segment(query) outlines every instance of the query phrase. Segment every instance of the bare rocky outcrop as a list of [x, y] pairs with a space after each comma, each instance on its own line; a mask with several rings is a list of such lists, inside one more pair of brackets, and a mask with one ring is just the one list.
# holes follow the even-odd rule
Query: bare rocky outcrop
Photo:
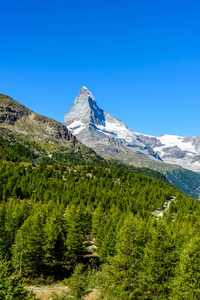
[[38, 140], [43, 140], [46, 142], [53, 142], [72, 148], [79, 148], [83, 145], [79, 142], [63, 124], [50, 118], [37, 114], [20, 103], [14, 100], [10, 97], [4, 94], [0, 94], [0, 123], [6, 128], [12, 131], [32, 138]]
[[27, 116], [31, 114], [33, 112], [27, 108], [23, 105], [16, 101], [15, 101], [10, 97], [6, 95], [2, 94], [0, 94], [0, 123], [7, 123], [11, 125], [15, 125], [14, 124], [17, 120], [23, 116]]

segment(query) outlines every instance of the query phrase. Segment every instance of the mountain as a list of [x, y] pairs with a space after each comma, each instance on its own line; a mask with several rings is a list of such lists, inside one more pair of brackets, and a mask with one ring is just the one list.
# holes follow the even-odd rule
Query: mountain
[[186, 193], [196, 198], [200, 198], [200, 174], [193, 171], [198, 171], [200, 157], [198, 157], [199, 153], [199, 143], [200, 137], [194, 138], [184, 138], [164, 135], [160, 137], [156, 137], [135, 133], [122, 122], [98, 107], [95, 99], [91, 92], [86, 87], [82, 87], [79, 94], [76, 98], [74, 103], [69, 112], [65, 114], [63, 124], [76, 136], [79, 141], [95, 150], [95, 152], [103, 157], [110, 157], [135, 166], [149, 168], [163, 173], [169, 181], [176, 185]]
[[166, 163], [176, 164], [181, 166], [192, 171], [200, 172], [200, 134], [196, 137], [183, 137], [172, 135], [163, 134], [163, 135], [156, 137], [139, 134], [139, 138], [149, 145], [162, 159]]
[[[189, 197], [167, 182], [163, 175], [149, 169], [136, 170], [131, 166], [125, 165], [121, 168], [111, 167], [107, 164], [101, 167], [101, 162], [105, 163], [108, 161], [97, 156], [95, 152], [83, 145], [60, 123], [37, 114], [5, 95], [0, 95], [0, 176], [1, 180], [0, 191], [0, 295], [0, 299], [37, 300], [48, 293], [51, 299], [82, 299], [88, 296], [113, 300], [126, 299], [186, 299], [185, 295], [193, 295], [189, 299], [199, 299], [199, 289], [198, 270], [200, 262], [199, 253], [199, 243], [200, 203], [193, 198]], [[142, 162], [167, 169], [170, 165], [158, 160], [146, 158]], [[188, 187], [185, 177], [174, 167], [174, 178], [179, 175], [179, 182]], [[59, 162], [63, 154], [66, 160], [48, 167], [44, 162], [45, 154], [52, 163]], [[188, 170], [190, 174], [190, 185], [197, 183], [192, 174], [199, 174]], [[69, 164], [75, 158], [79, 165]], [[41, 157], [41, 164], [33, 163]], [[38, 290], [38, 283], [43, 284]], [[196, 185], [190, 187], [192, 192]], [[77, 157], [78, 152], [83, 160]], [[155, 178], [149, 178], [153, 173]], [[31, 291], [37, 292], [36, 296]]]
[[[99, 165], [104, 160], [91, 149], [82, 144], [63, 124], [50, 118], [37, 114], [20, 103], [14, 100], [10, 97], [0, 93], [0, 140], [4, 150], [2, 157], [10, 155], [10, 149], [6, 150], [7, 145], [6, 143], [13, 145], [13, 159], [16, 159], [16, 148], [25, 154], [27, 145], [32, 154], [28, 153], [33, 157], [36, 156], [36, 161], [44, 160], [50, 163], [54, 163], [56, 161], [63, 162], [84, 163], [82, 162], [91, 163], [95, 163], [97, 160]], [[35, 154], [33, 156], [32, 150]]]
[[86, 87], [82, 87], [79, 94], [76, 98], [71, 110], [64, 116], [63, 124], [76, 136], [78, 140], [89, 147], [93, 148], [99, 155], [106, 156], [113, 158], [118, 158], [119, 154], [130, 156], [136, 155], [142, 158], [149, 158], [155, 161], [161, 161], [161, 159], [157, 153], [143, 141], [130, 129], [122, 122], [98, 107], [95, 99], [91, 92]]
[[20, 103], [14, 100], [10, 97], [6, 95], [0, 94], [0, 120], [1, 128], [5, 127], [13, 132], [20, 134], [25, 135], [30, 138], [37, 140], [42, 140], [48, 143], [57, 143], [61, 145], [66, 145], [72, 148], [80, 147], [80, 143], [71, 133], [68, 129], [59, 122], [47, 117], [38, 114], [32, 111]]
[[[75, 131], [77, 138], [61, 123], [47, 117], [39, 115], [13, 99], [6, 95], [0, 94], [0, 158], [4, 161], [21, 162], [21, 161], [37, 163], [44, 161], [48, 164], [77, 164], [81, 165], [85, 163], [99, 166], [114, 167], [122, 167], [127, 169], [131, 169], [144, 174], [148, 173], [152, 177], [159, 178], [165, 181], [165, 177], [160, 176], [158, 172], [162, 172], [170, 182], [176, 185], [187, 194], [196, 198], [200, 198], [200, 174], [171, 164], [165, 164], [150, 146], [147, 141], [142, 141], [143, 137], [135, 133], [119, 120], [99, 109], [93, 96], [86, 88], [81, 88], [81, 94], [76, 99], [79, 105], [77, 110], [75, 103], [71, 110], [75, 112], [75, 118], [70, 112], [71, 124], [77, 124]], [[90, 149], [78, 140], [82, 135], [83, 141], [87, 146], [87, 138], [91, 147]], [[106, 160], [101, 157], [109, 157], [117, 159], [115, 160]], [[127, 163], [133, 165], [128, 167]], [[152, 170], [147, 171], [146, 167]], [[78, 115], [81, 120], [78, 121]], [[89, 122], [89, 126], [85, 125]]]
[[124, 164], [118, 160], [104, 160], [101, 156], [97, 155], [95, 151], [82, 144], [63, 124], [52, 119], [38, 114], [6, 95], [0, 94], [0, 160], [3, 161], [35, 163], [45, 162], [50, 165], [53, 164], [59, 164], [64, 166], [69, 165], [83, 165], [87, 164], [95, 166], [110, 168], [121, 168], [132, 171], [139, 174], [143, 174], [156, 179], [169, 183], [165, 177], [160, 172], [144, 168], [136, 168], [127, 164]]

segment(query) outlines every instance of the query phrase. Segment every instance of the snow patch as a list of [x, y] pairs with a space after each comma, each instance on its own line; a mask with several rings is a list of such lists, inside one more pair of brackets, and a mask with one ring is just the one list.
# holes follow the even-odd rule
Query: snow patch
[[114, 123], [106, 121], [105, 124], [105, 126], [99, 125], [96, 127], [99, 129], [105, 134], [109, 136], [114, 134], [118, 139], [122, 139], [129, 143], [130, 143], [137, 140], [136, 136], [133, 131], [132, 131], [125, 126], [123, 126], [123, 123], [116, 122]]
[[186, 138], [174, 135], [168, 135], [166, 134], [159, 137], [156, 137], [164, 146], [154, 148], [155, 151], [159, 151], [165, 147], [172, 147], [177, 146], [183, 151], [189, 151], [195, 153], [193, 154], [197, 154], [197, 152], [194, 146], [193, 144], [192, 146], [192, 142], [185, 142], [184, 139]]
[[66, 127], [75, 135], [82, 131], [86, 126], [85, 124], [78, 120], [76, 120], [68, 126]]

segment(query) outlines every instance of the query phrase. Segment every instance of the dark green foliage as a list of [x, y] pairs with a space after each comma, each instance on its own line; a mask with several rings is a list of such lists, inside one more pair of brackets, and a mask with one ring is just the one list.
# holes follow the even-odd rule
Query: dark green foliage
[[84, 165], [87, 161], [87, 163], [91, 163], [95, 165], [100, 165], [104, 166], [105, 165], [105, 161], [100, 157], [96, 158], [96, 157], [89, 156], [91, 155], [86, 152], [87, 153], [83, 153], [83, 151], [74, 151], [75, 150], [71, 151], [55, 152], [52, 155], [52, 159], [60, 164], [64, 164], [68, 163], [76, 165]]
[[166, 172], [166, 175], [168, 179], [181, 189], [184, 193], [188, 194], [193, 197], [198, 199], [199, 198], [199, 194], [200, 188], [199, 189], [200, 174], [196, 172], [193, 172], [189, 170], [183, 169], [177, 169], [179, 170], [175, 170], [172, 172]]
[[78, 264], [75, 268], [73, 273], [68, 283], [69, 291], [69, 296], [70, 296], [75, 300], [79, 300], [84, 299], [84, 296], [88, 294], [89, 289], [89, 285], [91, 287], [92, 285], [91, 280], [92, 275], [90, 270], [85, 270], [85, 266], [82, 264]]
[[173, 235], [169, 228], [165, 222], [160, 221], [156, 225], [151, 232], [151, 238], [144, 250], [143, 265], [143, 278], [144, 282], [143, 285], [143, 289], [148, 299], [156, 299], [158, 294], [162, 299], [168, 299], [171, 291], [170, 286], [171, 281], [174, 275], [174, 271], [177, 260], [177, 254], [176, 243], [174, 239]]
[[143, 295], [142, 284], [142, 260], [144, 253], [144, 248], [147, 241], [147, 232], [144, 221], [140, 218], [134, 217], [131, 213], [126, 219], [123, 225], [118, 233], [116, 247], [117, 252], [114, 257], [109, 259], [109, 263], [104, 266], [103, 273], [103, 277], [101, 285], [101, 289], [108, 299], [125, 299], [139, 299]]
[[4, 259], [0, 258], [0, 299], [11, 300], [15, 299], [24, 300], [32, 300], [36, 299], [33, 294], [25, 290], [22, 282], [16, 275], [12, 274], [10, 264]]
[[56, 261], [61, 262], [63, 261], [65, 253], [65, 249], [64, 245], [66, 237], [66, 231], [64, 227], [63, 220], [63, 216], [64, 212], [63, 208], [59, 205], [55, 207], [52, 203], [52, 209], [51, 213], [47, 215], [46, 221], [44, 227], [44, 239], [45, 241], [43, 246], [45, 259], [46, 258], [50, 262]]
[[66, 249], [66, 258], [68, 261], [70, 265], [75, 266], [80, 260], [84, 250], [84, 243], [83, 245], [84, 237], [84, 227], [83, 229], [84, 224], [82, 222], [82, 213], [80, 210], [76, 210], [74, 206], [70, 207], [72, 208], [67, 208], [65, 216], [67, 230]]
[[10, 135], [9, 134], [9, 139], [4, 137], [1, 133], [0, 138], [0, 158], [6, 160], [6, 161], [17, 162], [27, 162], [32, 161], [38, 158], [40, 156], [37, 154], [33, 151], [28, 143], [24, 144], [19, 142]]
[[173, 280], [172, 285], [173, 289], [171, 294], [170, 299], [179, 300], [199, 299], [200, 291], [200, 274], [199, 270], [200, 262], [200, 239], [199, 235], [193, 238], [183, 249], [180, 256], [180, 262], [176, 270], [175, 276]]
[[[71, 286], [71, 299], [80, 299], [87, 293], [88, 285], [88, 276], [85, 270], [88, 264], [96, 268], [101, 279], [98, 285], [106, 299], [189, 299], [186, 295], [192, 299], [198, 299], [199, 280], [197, 272], [199, 264], [198, 247], [199, 243], [197, 238], [200, 222], [200, 204], [195, 200], [185, 195], [165, 181], [152, 178], [154, 174], [159, 175], [143, 168], [141, 175], [137, 169], [125, 167], [121, 168], [89, 165], [83, 165], [75, 166], [68, 163], [64, 165], [61, 157], [60, 164], [53, 159], [53, 166], [48, 166], [43, 160], [38, 164], [24, 164], [10, 162], [0, 163], [0, 251], [3, 257], [12, 262], [12, 271], [27, 278], [40, 277], [42, 273], [45, 278], [52, 277], [60, 279], [73, 274], [69, 281]], [[162, 209], [167, 200], [172, 201], [166, 214], [158, 220], [152, 215], [153, 210]], [[92, 251], [87, 245], [94, 246]], [[152, 177], [145, 176], [144, 171]], [[188, 286], [184, 285], [187, 279]]]

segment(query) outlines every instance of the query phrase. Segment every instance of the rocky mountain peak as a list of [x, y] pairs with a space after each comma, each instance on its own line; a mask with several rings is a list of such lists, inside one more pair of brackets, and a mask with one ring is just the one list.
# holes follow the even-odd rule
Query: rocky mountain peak
[[90, 91], [84, 86], [82, 86], [80, 90], [80, 94], [86, 94]]
[[92, 93], [84, 86], [82, 86], [80, 90], [79, 94], [76, 98], [75, 103], [79, 102], [83, 103], [84, 102], [94, 102], [96, 105], [96, 101]]
[[12, 98], [4, 94], [1, 94], [0, 92], [0, 100], [8, 98], [12, 99]]
[[[80, 141], [84, 144], [92, 148], [101, 155], [115, 157], [112, 153], [122, 153], [122, 155], [129, 154], [135, 154], [139, 153], [141, 156], [155, 160], [160, 160], [160, 157], [148, 146], [138, 138], [136, 134], [121, 121], [98, 107], [95, 99], [91, 92], [84, 86], [81, 89], [79, 94], [76, 98], [74, 103], [69, 112], [65, 114], [63, 123], [77, 138]], [[105, 147], [111, 149], [109, 150], [104, 152]]]
[[83, 86], [80, 90], [80, 94], [76, 97], [75, 101], [70, 110], [64, 117], [64, 121], [63, 124], [67, 127], [72, 130], [72, 128], [76, 128], [76, 133], [78, 132], [77, 131], [81, 131], [86, 126], [90, 124], [94, 124], [92, 125], [98, 124], [103, 125], [104, 121], [103, 111], [98, 107], [95, 99], [93, 95], [87, 88]]

